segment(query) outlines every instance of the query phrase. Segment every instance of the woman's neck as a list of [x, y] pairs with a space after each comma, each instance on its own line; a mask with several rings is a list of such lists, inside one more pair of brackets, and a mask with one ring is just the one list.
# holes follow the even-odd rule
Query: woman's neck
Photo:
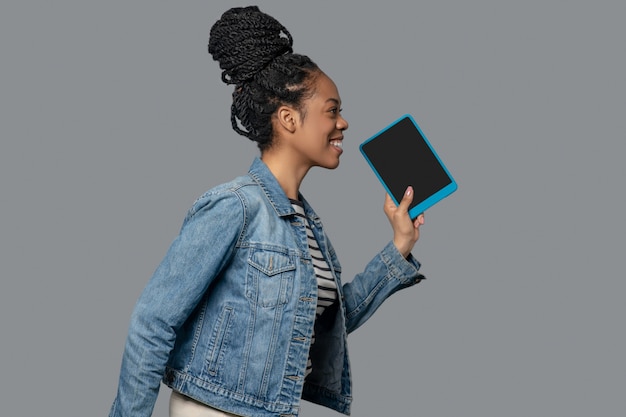
[[261, 159], [267, 166], [279, 183], [287, 196], [289, 198], [297, 200], [299, 196], [299, 188], [310, 167], [304, 165], [291, 163], [292, 161], [284, 155], [278, 153], [266, 151], [261, 155]]

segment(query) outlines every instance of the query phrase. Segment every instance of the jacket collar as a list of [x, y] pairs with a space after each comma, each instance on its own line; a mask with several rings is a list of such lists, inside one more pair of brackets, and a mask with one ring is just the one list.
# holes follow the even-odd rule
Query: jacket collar
[[[257, 156], [251, 166], [248, 173], [253, 180], [260, 186], [273, 208], [280, 217], [296, 214], [289, 199], [275, 177], [264, 162]], [[303, 203], [307, 217], [318, 222], [318, 217], [301, 193], [298, 197]]]
[[252, 178], [261, 188], [272, 206], [279, 216], [284, 216], [291, 215], [295, 213], [290, 201], [275, 177], [264, 162], [258, 157], [256, 157], [251, 166], [248, 173]]

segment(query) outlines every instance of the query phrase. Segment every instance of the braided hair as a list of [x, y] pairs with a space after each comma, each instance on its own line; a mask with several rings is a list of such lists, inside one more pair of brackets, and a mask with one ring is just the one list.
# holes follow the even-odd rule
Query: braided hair
[[285, 27], [274, 18], [260, 11], [257, 6], [231, 8], [211, 27], [208, 45], [208, 51], [219, 64], [222, 71], [222, 82], [235, 85], [231, 109], [231, 121], [233, 129], [238, 133], [256, 142], [261, 152], [272, 145], [273, 134], [271, 118], [278, 107], [284, 104], [292, 106], [301, 112], [301, 101], [313, 94], [312, 83], [316, 75], [320, 73], [318, 66], [307, 56], [293, 53], [293, 39]]

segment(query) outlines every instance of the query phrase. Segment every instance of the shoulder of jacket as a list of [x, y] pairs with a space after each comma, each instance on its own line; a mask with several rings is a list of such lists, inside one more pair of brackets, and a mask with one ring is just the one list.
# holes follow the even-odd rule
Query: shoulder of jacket
[[209, 205], [215, 205], [220, 204], [225, 205], [229, 205], [237, 204], [236, 201], [243, 206], [247, 192], [242, 190], [251, 188], [260, 188], [256, 182], [248, 175], [244, 175], [227, 182], [218, 185], [208, 190], [196, 199], [189, 210], [188, 216], [192, 216], [196, 213]]

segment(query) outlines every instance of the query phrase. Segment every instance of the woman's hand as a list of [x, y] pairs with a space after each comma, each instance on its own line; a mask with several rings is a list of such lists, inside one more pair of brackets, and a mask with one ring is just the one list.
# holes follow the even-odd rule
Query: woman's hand
[[384, 211], [390, 222], [394, 233], [393, 242], [396, 247], [405, 258], [409, 256], [415, 244], [419, 238], [419, 227], [424, 224], [424, 214], [419, 214], [415, 220], [411, 220], [408, 213], [408, 208], [413, 198], [413, 189], [409, 185], [398, 207], [387, 193], [384, 206]]

